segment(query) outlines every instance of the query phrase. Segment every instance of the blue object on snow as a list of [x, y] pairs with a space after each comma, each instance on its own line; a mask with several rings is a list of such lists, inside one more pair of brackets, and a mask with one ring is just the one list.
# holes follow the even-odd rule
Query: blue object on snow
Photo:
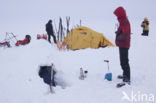
[[112, 81], [112, 73], [108, 73], [106, 74], [105, 75], [105, 79], [109, 80], [107, 81]]

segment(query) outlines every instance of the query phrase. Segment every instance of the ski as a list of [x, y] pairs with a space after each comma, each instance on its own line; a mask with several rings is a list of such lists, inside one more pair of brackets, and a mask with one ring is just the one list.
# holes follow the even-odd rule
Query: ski
[[59, 25], [58, 35], [58, 39], [61, 43], [62, 42], [63, 32], [63, 31], [62, 18], [60, 16]]
[[67, 35], [69, 32], [69, 26], [70, 20], [70, 16], [68, 16], [66, 17], [67, 29]]
[[116, 87], [118, 88], [122, 87], [126, 85], [131, 85], [131, 84], [130, 80], [129, 82], [122, 82], [117, 84]]
[[[13, 44], [14, 42], [14, 44], [18, 41], [16, 37], [13, 33], [10, 33], [6, 32], [6, 35], [4, 41], [9, 42], [11, 48], [11, 44], [10, 42], [11, 40]], [[17, 40], [15, 41], [11, 39], [13, 39]]]
[[54, 25], [55, 31], [55, 35], [57, 38], [58, 40], [58, 32], [57, 27], [55, 22], [55, 18], [54, 20]]
[[122, 83], [119, 83], [115, 86], [118, 88], [120, 88], [126, 85], [123, 81]]

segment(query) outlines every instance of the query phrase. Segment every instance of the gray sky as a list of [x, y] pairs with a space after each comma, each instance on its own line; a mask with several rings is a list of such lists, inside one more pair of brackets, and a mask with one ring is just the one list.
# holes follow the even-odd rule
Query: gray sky
[[57, 23], [60, 16], [64, 18], [65, 20], [65, 16], [71, 16], [71, 22], [74, 24], [79, 23], [79, 20], [82, 19], [83, 24], [90, 25], [94, 25], [98, 24], [102, 25], [106, 22], [113, 22], [117, 19], [116, 18], [113, 14], [113, 12], [118, 6], [122, 6], [126, 9], [128, 18], [132, 21], [142, 21], [144, 17], [148, 17], [150, 21], [155, 21], [156, 19], [156, 13], [154, 12], [156, 9], [156, 0], [0, 0], [0, 33], [3, 33], [7, 31], [9, 32], [12, 31], [24, 31], [24, 29], [27, 33], [28, 31], [32, 31], [36, 33], [37, 28], [39, 32], [44, 32], [44, 26], [46, 22], [50, 19], [55, 19]]

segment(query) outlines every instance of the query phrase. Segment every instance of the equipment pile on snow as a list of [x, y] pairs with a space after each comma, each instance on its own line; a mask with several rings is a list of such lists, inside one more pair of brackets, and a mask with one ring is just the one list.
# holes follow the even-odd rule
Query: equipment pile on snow
[[44, 35], [37, 34], [37, 39], [43, 39], [47, 40], [47, 35], [46, 34], [42, 34]]
[[31, 37], [30, 35], [26, 35], [24, 40], [18, 40], [15, 45], [17, 46], [22, 45], [24, 45], [30, 43]]

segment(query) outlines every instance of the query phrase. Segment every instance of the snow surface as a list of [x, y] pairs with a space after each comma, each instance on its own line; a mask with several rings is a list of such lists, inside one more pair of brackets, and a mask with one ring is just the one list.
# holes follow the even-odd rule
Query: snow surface
[[[116, 103], [116, 101], [123, 103], [129, 103], [129, 101], [122, 99], [123, 95], [122, 92], [125, 91], [129, 96], [132, 91], [139, 93], [151, 93], [156, 95], [156, 84], [155, 80], [156, 76], [156, 67], [155, 63], [156, 53], [155, 45], [156, 43], [155, 39], [156, 35], [152, 35], [152, 30], [149, 37], [144, 37], [139, 34], [135, 33], [131, 35], [131, 47], [129, 53], [131, 72], [132, 82], [131, 86], [126, 85], [125, 87], [118, 89], [115, 87], [117, 83], [121, 82], [120, 80], [116, 79], [117, 75], [122, 73], [119, 63], [119, 52], [117, 47], [111, 47], [95, 49], [85, 49], [73, 51], [59, 51], [55, 44], [50, 44], [44, 40], [37, 40], [36, 35], [32, 35], [32, 39], [30, 44], [24, 46], [8, 48], [0, 48], [0, 85], [0, 102], [3, 103], [52, 103], [97, 103]], [[54, 88], [56, 94], [49, 94], [49, 86], [45, 84], [38, 74], [39, 66], [42, 65], [49, 65], [53, 62], [58, 72], [56, 78], [57, 78], [58, 86]], [[111, 81], [104, 80], [104, 76], [107, 72], [107, 65], [103, 60], [109, 60], [110, 62], [109, 66], [111, 71], [113, 75], [113, 80]], [[85, 70], [88, 70], [88, 74], [86, 80], [79, 80], [80, 69], [81, 67]], [[142, 102], [146, 103], [146, 101]]]

